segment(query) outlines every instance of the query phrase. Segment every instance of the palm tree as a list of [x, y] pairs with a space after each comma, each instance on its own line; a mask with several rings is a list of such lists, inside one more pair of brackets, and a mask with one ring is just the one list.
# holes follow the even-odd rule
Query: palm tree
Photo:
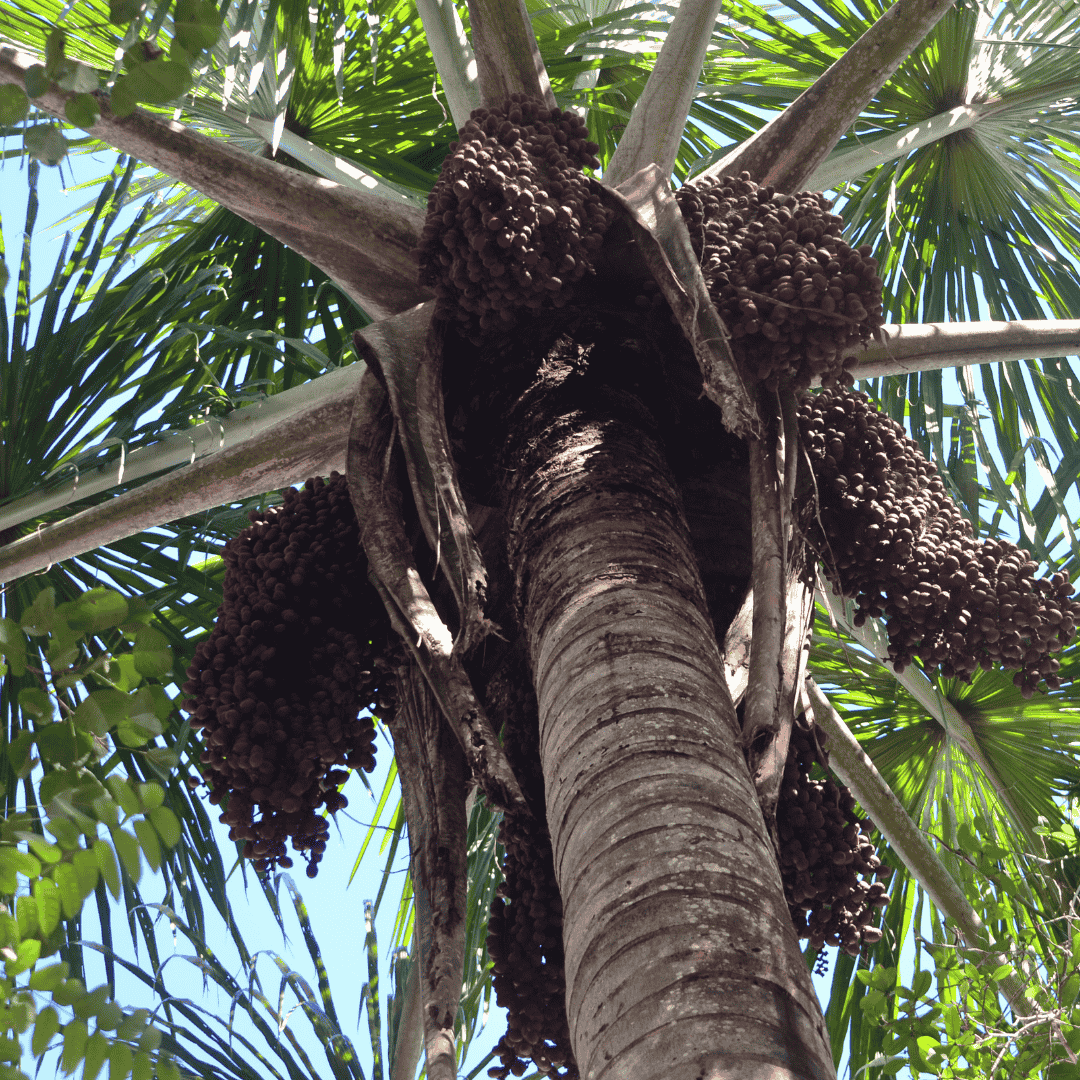
[[[563, 905], [571, 1044], [584, 1074], [674, 1076], [691, 1062], [705, 1075], [827, 1075], [846, 1040], [856, 1069], [881, 1049], [881, 1034], [862, 1018], [852, 958], [838, 961], [827, 1024], [823, 1024], [789, 918], [759, 798], [769, 799], [769, 746], [782, 761], [798, 686], [808, 593], [775, 569], [779, 503], [767, 414], [735, 377], [720, 327], [671, 209], [668, 176], [699, 167], [750, 174], [783, 190], [843, 185], [849, 233], [875, 247], [893, 319], [882, 344], [859, 356], [876, 400], [909, 423], [972, 521], [990, 533], [1008, 513], [1038, 557], [1069, 569], [1077, 547], [1064, 499], [1078, 474], [1069, 449], [1054, 468], [1038, 432], [1073, 447], [1077, 397], [1065, 354], [1076, 350], [1075, 194], [1069, 185], [1076, 31], [1047, 4], [1014, 5], [994, 15], [902, 0], [888, 10], [803, 9], [797, 30], [776, 12], [684, 2], [667, 22], [630, 9], [538, 11], [530, 24], [516, 8], [472, 4], [467, 38], [450, 7], [391, 5], [345, 44], [358, 8], [327, 6], [308, 35], [299, 10], [229, 7], [212, 62], [184, 106], [185, 130], [149, 109], [118, 120], [102, 100], [90, 134], [190, 184], [226, 210], [189, 200], [135, 289], [99, 289], [85, 347], [33, 402], [7, 391], [4, 492], [17, 498], [103, 437], [133, 441], [133, 409], [87, 439], [75, 408], [49, 415], [60, 388], [91, 368], [107, 401], [152, 348], [152, 376], [138, 407], [175, 393], [177, 416], [236, 404], [238, 394], [265, 378], [275, 418], [266, 428], [235, 410], [220, 423], [226, 450], [9, 543], [0, 558], [7, 581], [77, 555], [117, 570], [124, 552], [165, 590], [175, 644], [210, 613], [182, 603], [187, 557], [169, 562], [142, 530], [181, 519], [180, 536], [205, 536], [191, 517], [342, 465], [348, 452], [368, 563], [489, 799], [521, 812], [520, 795], [484, 727], [474, 690], [440, 609], [466, 644], [485, 636], [475, 576], [493, 562], [476, 499], [463, 500], [440, 420], [425, 301], [410, 254], [424, 217], [416, 198], [430, 187], [454, 132], [430, 89], [438, 73], [455, 122], [518, 91], [587, 109], [610, 199], [695, 347], [670, 363], [697, 364], [716, 415], [749, 445], [748, 477], [717, 505], [746, 526], [721, 540], [686, 492], [720, 498], [715, 461], [672, 480], [665, 457], [628, 411], [555, 395], [514, 402], [513, 483], [500, 483], [525, 646], [539, 706], [547, 813]], [[1061, 819], [1053, 796], [1077, 781], [1063, 691], [1048, 716], [984, 674], [967, 687], [889, 668], [844, 644], [855, 629], [839, 608], [839, 634], [820, 618], [810, 662], [919, 826], [942, 837], [946, 858], [904, 840], [905, 813], [882, 809], [875, 823], [973, 948], [990, 944], [955, 855], [964, 833], [999, 838], [1019, 876], [1039, 818]], [[417, 515], [443, 567], [442, 594], [415, 572], [373, 462], [393, 412]], [[67, 55], [108, 72], [115, 43], [103, 5], [87, 4], [68, 28]], [[895, 968], [917, 889], [910, 876], [898, 881], [873, 963]], [[0, 35], [33, 51], [61, 9], [46, 2], [3, 17]], [[360, 364], [304, 382], [371, 318], [356, 344], [382, 381], [360, 380], [351, 439], [347, 420]], [[998, 445], [986, 445], [972, 366], [960, 369], [965, 406], [946, 406], [940, 367], [999, 361], [979, 370]], [[754, 593], [788, 600], [772, 614], [730, 595], [721, 619], [717, 579], [752, 559]], [[427, 1032], [429, 1076], [439, 1075], [453, 1049], [453, 1013]], [[165, 6], [132, 22], [123, 43], [170, 32]], [[133, 344], [115, 334], [134, 305], [160, 316]], [[32, 494], [11, 522], [22, 533], [57, 507]], [[22, 85], [32, 58], [9, 50], [0, 60], [0, 80]], [[446, 392], [463, 395], [472, 371], [448, 348]], [[207, 290], [218, 261], [245, 284], [223, 300]], [[131, 465], [152, 472], [170, 461], [146, 435]], [[39, 109], [61, 116], [71, 91], [52, 86], [33, 98]], [[17, 311], [9, 372], [46, 360], [28, 356]], [[427, 1002], [456, 1002], [453, 977], [423, 988]], [[1033, 507], [1025, 495], [1029, 452], [1046, 490]], [[576, 343], [603, 351], [595, 326], [566, 324]], [[433, 709], [418, 683], [406, 716], [419, 724]], [[51, 572], [72, 592], [86, 573], [76, 561]], [[732, 662], [740, 632], [754, 644], [748, 673]], [[175, 785], [185, 821], [198, 822], [199, 807]], [[978, 324], [981, 302], [997, 320], [1019, 315], [1028, 323]], [[864, 806], [876, 795], [845, 766]], [[1041, 740], [1018, 765], [1021, 734]], [[741, 731], [734, 704], [749, 682]], [[10, 610], [19, 613], [32, 597], [15, 590]], [[39, 430], [55, 426], [45, 461]], [[461, 955], [455, 931], [439, 947]], [[179, 225], [203, 217], [178, 245]], [[716, 149], [717, 130], [739, 145]], [[756, 750], [748, 771], [741, 741]]]

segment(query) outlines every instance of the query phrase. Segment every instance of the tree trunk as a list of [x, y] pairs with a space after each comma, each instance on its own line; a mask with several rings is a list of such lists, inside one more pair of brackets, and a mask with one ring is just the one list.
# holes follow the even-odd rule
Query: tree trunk
[[822, 1015], [787, 909], [775, 857], [742, 752], [740, 736], [678, 491], [647, 411], [638, 399], [582, 378], [584, 350], [572, 347], [549, 359], [511, 417], [506, 458], [510, 555], [539, 704], [541, 757], [556, 874], [564, 906], [567, 1006], [571, 1037], [581, 1077], [591, 1080], [742, 1080], [792, 1078], [822, 1080], [836, 1076]]

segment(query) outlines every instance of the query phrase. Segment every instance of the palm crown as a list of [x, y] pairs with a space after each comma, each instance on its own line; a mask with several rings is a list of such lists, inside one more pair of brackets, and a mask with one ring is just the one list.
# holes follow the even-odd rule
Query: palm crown
[[[1016, 533], [1037, 559], [1074, 573], [1079, 395], [1066, 355], [1077, 352], [1080, 276], [1074, 87], [1080, 48], [1074, 19], [1044, 1], [950, 9], [841, 132], [823, 108], [807, 115], [813, 136], [836, 147], [798, 185], [838, 191], [848, 242], [874, 248], [891, 324], [949, 323], [907, 355], [896, 333], [867, 389], [884, 410], [907, 424], [980, 534]], [[19, 261], [15, 312], [0, 348], [1, 494], [21, 509], [4, 518], [5, 613], [17, 619], [37, 595], [42, 581], [17, 576], [53, 563], [48, 542], [31, 557], [18, 538], [139, 482], [121, 482], [118, 461], [178, 430], [184, 445], [229, 426], [264, 399], [330, 384], [354, 358], [350, 339], [385, 302], [361, 303], [355, 283], [316, 267], [318, 245], [284, 244], [212, 200], [121, 160], [74, 224], [78, 237], [58, 261], [32, 342], [28, 256]], [[972, 917], [1019, 941], [1073, 888], [1070, 872], [1046, 873], [1066, 819], [1062, 800], [1076, 789], [1073, 650], [1062, 654], [1062, 689], [1030, 701], [999, 671], [978, 672], [970, 684], [889, 669], [871, 627], [856, 629], [841, 601], [821, 597], [809, 667], [913, 820], [939, 840], [936, 869], [898, 846], [884, 941], [873, 949], [873, 965], [895, 968], [903, 942], [920, 930], [924, 891], [954, 921]], [[321, 5], [237, 3], [226, 6], [221, 30], [179, 103], [181, 121], [215, 140], [380, 199], [415, 222], [465, 111], [480, 102], [467, 33], [452, 5], [339, 3]], [[780, 115], [854, 45], [885, 10], [876, 4], [727, 5], [701, 44], [704, 62], [675, 76], [691, 90], [686, 123], [659, 157], [657, 132], [633, 128], [635, 105], [660, 92], [648, 79], [670, 31], [675, 6], [584, 3], [536, 7], [531, 22], [556, 101], [585, 115], [604, 170], [625, 176], [637, 148], [684, 180], [733, 159], [732, 149]], [[177, 498], [167, 524], [148, 509], [134, 520], [163, 528], [126, 535], [106, 512], [60, 536], [73, 558], [47, 570], [58, 600], [73, 599], [103, 573], [158, 613], [155, 623], [179, 657], [190, 655], [190, 637], [213, 622], [223, 570], [217, 557], [193, 568], [192, 552], [218, 549], [270, 490], [304, 478], [291, 461], [276, 472], [260, 463], [259, 436], [249, 457], [214, 475], [211, 457], [175, 474], [154, 499]], [[115, 72], [113, 50], [141, 38], [167, 48], [177, 30], [164, 0], [124, 30], [109, 24], [110, 6], [94, 0], [67, 16], [62, 5], [43, 0], [0, 15], [0, 38], [38, 55], [52, 25], [67, 31], [66, 56], [104, 72]], [[183, 825], [183, 839], [164, 860], [194, 939], [206, 933], [201, 903], [179, 880], [196, 873], [223, 914], [225, 869], [204, 809], [173, 770], [167, 794]], [[858, 1005], [869, 987], [855, 978], [856, 960], [842, 956], [835, 965], [827, 1022], [837, 1060], [846, 1046], [853, 1072], [881, 1051], [882, 1031]], [[483, 805], [473, 809], [469, 911], [485, 911], [494, 886], [495, 828]], [[962, 335], [985, 318], [1033, 320], [1025, 340]], [[167, 192], [120, 235], [111, 222], [124, 199], [158, 189]], [[472, 1033], [486, 978], [483, 962], [466, 965], [466, 1031]], [[175, 1037], [179, 1061], [223, 1075], [245, 1074], [234, 1057], [203, 1067], [197, 1046]], [[2, 694], [10, 741], [21, 727], [18, 680], [9, 672]], [[966, 896], [967, 913], [951, 910], [933, 876], [942, 865]], [[972, 846], [982, 846], [997, 877], [992, 901], [970, 864]], [[56, 496], [96, 470], [106, 479], [77, 501]], [[130, 776], [156, 777], [137, 752], [120, 750]], [[161, 739], [182, 748], [188, 732], [174, 712]], [[7, 53], [0, 69], [5, 83], [21, 80], [20, 57]], [[1001, 360], [957, 369], [956, 380], [933, 365], [935, 352], [949, 365]], [[19, 802], [16, 771], [7, 771], [7, 809]], [[126, 252], [147, 251], [137, 270], [123, 272]], [[109, 403], [137, 382], [138, 397], [116, 408]], [[470, 919], [470, 943], [482, 941], [482, 927]], [[201, 486], [201, 506], [183, 495]]]

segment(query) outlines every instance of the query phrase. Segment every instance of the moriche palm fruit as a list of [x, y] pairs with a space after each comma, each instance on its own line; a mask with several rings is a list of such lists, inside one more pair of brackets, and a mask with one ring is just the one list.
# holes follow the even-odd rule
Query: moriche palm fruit
[[830, 204], [820, 193], [781, 194], [752, 182], [746, 172], [737, 178], [727, 177], [687, 183], [675, 195], [713, 302], [731, 336], [732, 349], [749, 381], [762, 381], [774, 388], [780, 377], [790, 377], [796, 387], [807, 387], [816, 377], [825, 385], [851, 381], [844, 368], [844, 352], [868, 340], [882, 324], [881, 281], [868, 246], [853, 250], [841, 238], [842, 218], [827, 212]]
[[885, 876], [892, 871], [883, 865], [863, 827], [866, 823], [855, 815], [855, 801], [848, 790], [828, 776], [820, 781], [809, 777], [815, 762], [827, 767], [827, 755], [820, 745], [820, 736], [810, 718], [803, 714], [795, 719], [776, 815], [780, 852], [780, 870], [791, 917], [800, 938], [809, 938], [811, 946], [819, 951], [825, 945], [837, 946], [854, 957], [863, 946], [878, 942], [883, 932], [871, 924], [875, 909], [889, 903], [884, 884], [868, 878]]
[[421, 283], [434, 287], [440, 316], [458, 322], [462, 335], [478, 343], [488, 331], [513, 328], [521, 312], [536, 314], [545, 308], [565, 306], [578, 282], [589, 273], [612, 215], [602, 204], [594, 183], [580, 170], [598, 167], [595, 143], [588, 142], [583, 121], [574, 113], [548, 108], [541, 102], [517, 93], [500, 108], [475, 109], [452, 146], [429, 198], [427, 219], [418, 250]]
[[975, 540], [969, 523], [946, 492], [940, 476], [900, 425], [874, 408], [865, 394], [832, 390], [805, 396], [797, 408], [802, 442], [813, 468], [821, 511], [810, 537], [832, 583], [857, 602], [856, 625], [871, 617], [885, 616], [890, 658], [900, 670], [918, 656], [926, 667], [969, 681], [977, 668], [989, 669], [995, 662], [1015, 671], [1014, 681], [1025, 697], [1030, 697], [1042, 679], [1051, 690], [1059, 687], [1057, 652], [1071, 641], [1080, 620], [1080, 606], [1064, 573], [1038, 580], [1030, 553], [1003, 539]]
[[282, 506], [250, 514], [252, 524], [224, 546], [225, 590], [213, 632], [197, 648], [183, 688], [193, 729], [201, 730], [204, 749], [200, 758], [212, 803], [228, 802], [220, 818], [259, 872], [293, 865], [284, 848], [287, 838], [308, 861], [308, 875], [314, 878], [325, 847], [329, 825], [319, 808], [334, 813], [348, 803], [338, 788], [349, 776], [344, 767], [372, 771], [374, 730], [371, 718], [357, 714], [372, 703], [389, 720], [393, 704], [385, 694], [393, 681], [383, 659], [388, 632], [383, 606], [368, 581], [357, 524], [344, 477], [334, 473], [329, 482], [309, 479], [302, 490], [287, 489]]

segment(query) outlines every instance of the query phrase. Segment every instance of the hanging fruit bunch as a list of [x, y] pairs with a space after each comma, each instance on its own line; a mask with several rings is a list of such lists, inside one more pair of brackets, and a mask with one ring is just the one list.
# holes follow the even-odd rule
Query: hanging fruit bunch
[[823, 779], [810, 779], [815, 763], [827, 769], [828, 759], [812, 719], [803, 714], [795, 719], [777, 810], [777, 829], [780, 842], [780, 870], [790, 913], [799, 938], [808, 938], [811, 946], [820, 951], [825, 945], [838, 946], [850, 955], [857, 956], [862, 946], [880, 941], [883, 932], [871, 924], [876, 909], [889, 903], [881, 878], [892, 872], [883, 866], [865, 830], [867, 823], [856, 815], [853, 795], [827, 773]]
[[370, 584], [345, 478], [335, 473], [328, 481], [309, 479], [301, 490], [287, 489], [282, 506], [250, 514], [252, 524], [226, 545], [224, 596], [212, 634], [198, 645], [183, 688], [193, 728], [200, 731], [204, 747], [200, 758], [212, 804], [227, 802], [220, 819], [259, 872], [293, 865], [285, 841], [308, 860], [307, 876], [315, 877], [330, 827], [321, 809], [334, 813], [348, 803], [339, 789], [352, 769], [374, 769], [373, 719], [359, 712], [371, 706], [387, 721], [393, 716], [392, 675], [386, 658], [391, 640], [383, 606]]
[[864, 394], [835, 389], [804, 397], [797, 409], [802, 440], [812, 464], [821, 508], [811, 539], [830, 579], [844, 595], [856, 598], [858, 626], [869, 617], [885, 616], [890, 658], [900, 670], [918, 657], [925, 666], [968, 681], [978, 668], [989, 669], [995, 662], [1015, 671], [1014, 682], [1028, 698], [1042, 680], [1049, 689], [1059, 688], [1059, 663], [1053, 654], [1071, 642], [1080, 619], [1080, 602], [1072, 598], [1073, 588], [1063, 572], [1038, 580], [1030, 553], [1003, 539], [976, 540], [969, 523], [946, 492], [939, 474], [898, 424], [874, 408]]
[[512, 329], [521, 313], [535, 314], [567, 304], [576, 283], [590, 273], [612, 215], [601, 203], [596, 186], [581, 170], [598, 167], [597, 144], [588, 141], [583, 121], [576, 114], [546, 107], [543, 103], [517, 93], [500, 108], [475, 109], [452, 146], [429, 198], [428, 215], [418, 250], [421, 283], [434, 287], [439, 315], [457, 323], [463, 336], [478, 342], [487, 331]]
[[842, 217], [828, 213], [830, 204], [821, 193], [782, 194], [752, 182], [747, 174], [688, 183], [675, 194], [713, 302], [731, 335], [732, 349], [749, 381], [762, 381], [774, 389], [780, 377], [790, 377], [796, 387], [806, 387], [816, 378], [826, 385], [851, 381], [844, 368], [844, 355], [855, 346], [868, 341], [883, 323], [881, 295], [882, 283], [868, 247], [853, 249], [841, 239]]

